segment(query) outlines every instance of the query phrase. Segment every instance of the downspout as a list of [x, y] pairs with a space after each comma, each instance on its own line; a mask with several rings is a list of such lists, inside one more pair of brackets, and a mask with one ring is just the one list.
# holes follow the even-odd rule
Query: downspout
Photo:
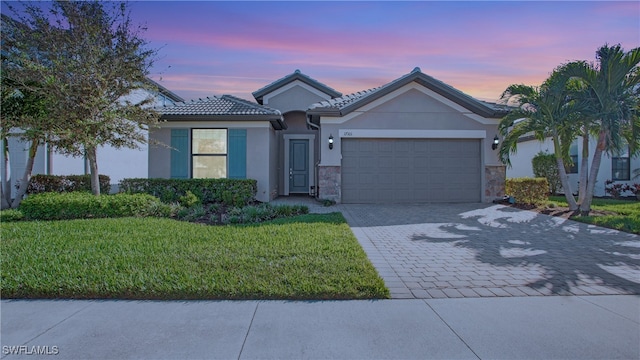
[[311, 115], [308, 115], [306, 119], [306, 123], [308, 127], [313, 128], [316, 130], [319, 130], [320, 128], [319, 126], [311, 122]]

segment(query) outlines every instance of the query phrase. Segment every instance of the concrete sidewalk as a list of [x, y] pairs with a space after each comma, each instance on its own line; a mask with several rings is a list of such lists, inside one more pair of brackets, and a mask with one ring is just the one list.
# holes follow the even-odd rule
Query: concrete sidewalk
[[[325, 359], [478, 359], [508, 358], [513, 359], [640, 359], [640, 296], [598, 296], [556, 296], [534, 297], [295, 302], [291, 301], [152, 301], [2, 300], [1, 305], [1, 341], [3, 358], [108, 359], [302, 359], [306, 358]], [[54, 356], [33, 356], [38, 351], [58, 354]]]

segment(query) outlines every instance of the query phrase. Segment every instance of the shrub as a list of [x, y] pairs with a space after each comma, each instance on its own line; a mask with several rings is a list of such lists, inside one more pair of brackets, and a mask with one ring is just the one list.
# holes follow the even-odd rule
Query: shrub
[[[90, 175], [43, 175], [39, 174], [31, 177], [29, 185], [27, 189], [27, 194], [34, 194], [46, 192], [56, 192], [91, 191], [91, 184]], [[101, 194], [108, 194], [110, 191], [110, 178], [106, 175], [99, 175], [99, 183]]]
[[546, 178], [512, 178], [506, 180], [506, 193], [515, 198], [516, 203], [534, 205], [539, 205], [547, 201], [548, 197], [548, 192], [549, 186]]
[[639, 195], [640, 193], [640, 184], [636, 183], [633, 184], [629, 185], [628, 184], [626, 190], [631, 192], [635, 195]]
[[308, 213], [308, 207], [303, 205], [278, 205], [274, 206], [268, 203], [265, 203], [254, 206], [248, 206], [241, 208], [232, 208], [228, 210], [225, 222], [234, 224], [243, 223], [256, 223], [266, 221], [277, 218], [306, 214]]
[[532, 165], [535, 178], [546, 178], [548, 182], [549, 186], [549, 192], [552, 194], [556, 194], [561, 187], [561, 181], [555, 156], [556, 155], [540, 152], [532, 159]]
[[0, 222], [20, 221], [24, 219], [24, 216], [22, 212], [16, 209], [6, 209], [8, 210], [4, 210], [0, 211]]
[[171, 206], [161, 203], [159, 199], [147, 194], [123, 194], [95, 196], [85, 192], [72, 192], [70, 193], [42, 193], [28, 196], [21, 204], [20, 209], [27, 220], [53, 220], [136, 216], [165, 216], [171, 213]]
[[191, 207], [200, 202], [200, 201], [196, 195], [194, 194], [189, 190], [187, 190], [185, 195], [181, 196], [178, 200], [179, 204], [185, 207]]
[[612, 180], [605, 180], [605, 193], [610, 194], [613, 198], [617, 199], [621, 198], [623, 193], [628, 191], [637, 196], [640, 191], [640, 184], [635, 183], [630, 185], [628, 184], [616, 183]]
[[196, 205], [190, 208], [187, 208], [185, 212], [182, 212], [183, 217], [180, 219], [184, 220], [189, 221], [194, 221], [200, 219], [206, 215], [207, 214], [206, 210], [203, 205]]
[[617, 199], [621, 197], [621, 195], [625, 190], [626, 192], [626, 184], [618, 183], [616, 183], [612, 180], [606, 180], [605, 183], [605, 193], [609, 193], [612, 197]]
[[323, 206], [327, 207], [332, 206], [336, 204], [336, 202], [335, 200], [325, 199], [322, 201]]
[[257, 190], [257, 181], [249, 179], [152, 179], [134, 178], [136, 179], [123, 179], [119, 184], [121, 191], [128, 193], [146, 193], [160, 198], [162, 202], [167, 203], [179, 202], [181, 197], [187, 195], [187, 191], [193, 193], [199, 200], [201, 204], [222, 203], [228, 206], [246, 206], [254, 200]]

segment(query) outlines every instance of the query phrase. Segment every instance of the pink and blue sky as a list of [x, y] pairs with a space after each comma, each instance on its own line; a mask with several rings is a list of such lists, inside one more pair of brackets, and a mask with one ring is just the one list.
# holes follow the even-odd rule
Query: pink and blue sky
[[595, 60], [595, 50], [604, 43], [621, 44], [626, 50], [640, 46], [640, 1], [571, 1], [567, 2], [547, 1], [524, 2], [516, 1], [445, 1], [387, 2], [383, 1], [329, 2], [294, 1], [285, 2], [207, 1], [144, 1], [130, 3], [134, 22], [145, 24], [149, 28], [143, 35], [160, 54], [150, 76], [185, 99], [230, 94], [253, 100], [252, 92], [298, 69], [315, 79], [345, 94], [379, 86], [410, 72], [414, 67], [479, 99], [495, 101], [507, 86], [514, 83], [539, 85], [557, 65], [572, 60]]

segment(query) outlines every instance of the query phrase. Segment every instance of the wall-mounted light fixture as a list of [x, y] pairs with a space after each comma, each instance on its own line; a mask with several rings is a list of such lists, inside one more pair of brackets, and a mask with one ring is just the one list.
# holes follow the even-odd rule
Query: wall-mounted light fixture
[[333, 134], [331, 134], [328, 139], [329, 149], [333, 149], [334, 139], [332, 135]]
[[493, 150], [496, 150], [498, 148], [499, 142], [499, 137], [496, 135], [493, 140], [492, 147]]

